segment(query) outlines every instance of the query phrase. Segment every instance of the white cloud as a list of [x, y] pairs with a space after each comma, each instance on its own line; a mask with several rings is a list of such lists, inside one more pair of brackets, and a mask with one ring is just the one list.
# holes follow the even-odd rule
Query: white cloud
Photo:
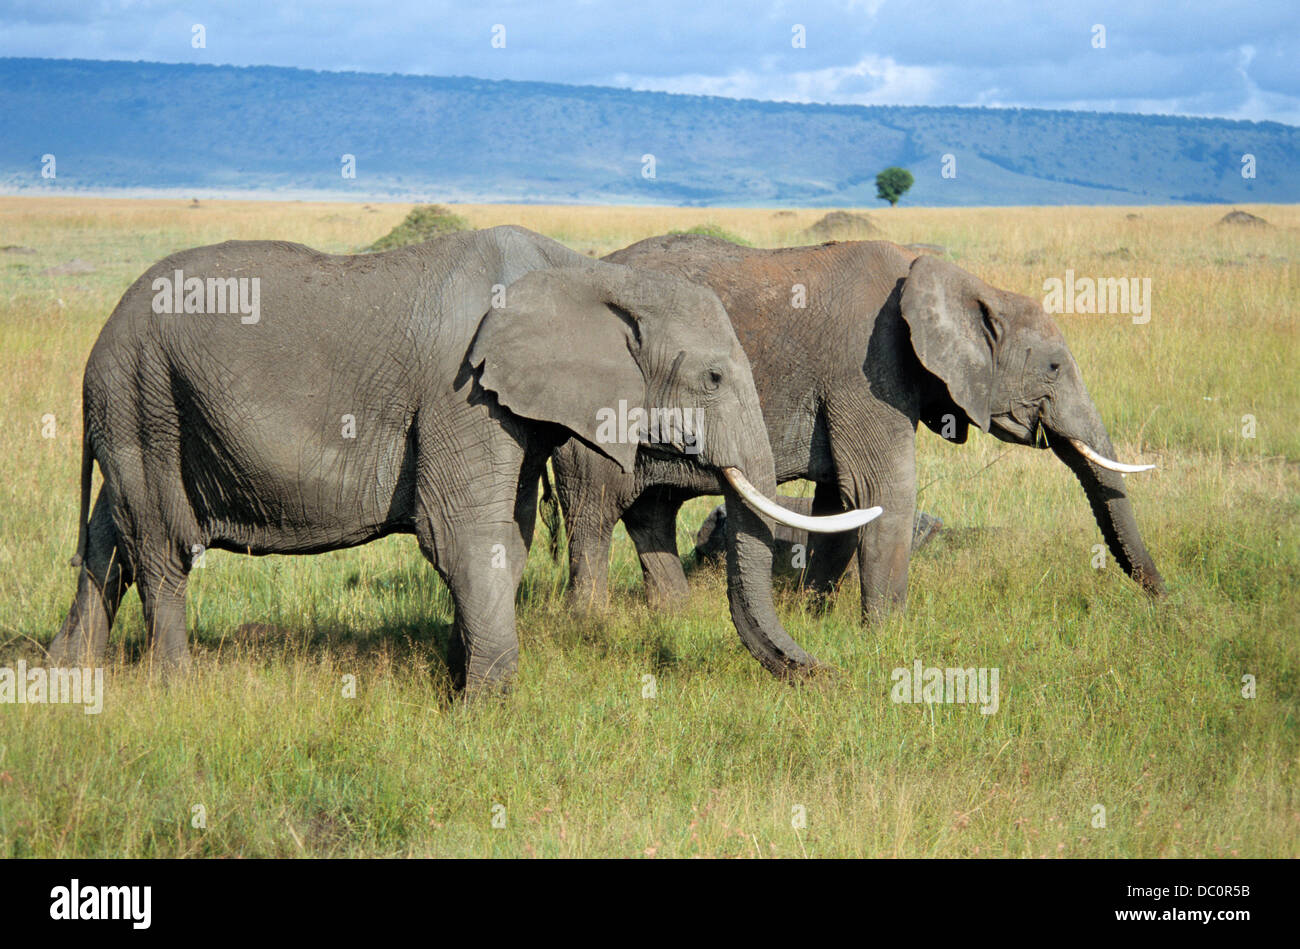
[[[726, 72], [656, 76], [626, 72], [590, 78], [590, 82], [647, 91], [806, 103], [869, 105], [945, 105], [1190, 115], [1300, 125], [1300, 98], [1259, 88], [1248, 72], [1256, 50], [1247, 45], [1231, 52], [1231, 62], [1203, 63], [1198, 71], [1178, 58], [1139, 51], [1109, 64], [1110, 74], [1089, 69], [1086, 60], [1030, 65], [1010, 64], [1000, 69], [968, 69], [952, 66], [903, 64], [888, 56], [862, 56], [854, 65], [786, 72], [779, 57], [764, 57], [751, 68], [738, 68]], [[1194, 73], [1207, 82], [1203, 88], [1188, 87], [1187, 78]], [[1133, 89], [1132, 95], [1114, 94], [1118, 89]]]
[[866, 56], [853, 65], [783, 73], [774, 69], [736, 69], [722, 75], [694, 74], [675, 76], [642, 76], [620, 73], [604, 81], [608, 84], [639, 90], [808, 103], [828, 103], [866, 105], [883, 104], [929, 104], [941, 85], [939, 69], [923, 66], [905, 66], [888, 57]]

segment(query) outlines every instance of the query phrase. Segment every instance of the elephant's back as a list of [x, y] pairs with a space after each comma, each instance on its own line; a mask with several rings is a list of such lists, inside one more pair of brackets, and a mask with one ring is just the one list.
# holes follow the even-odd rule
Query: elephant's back
[[151, 433], [168, 433], [186, 404], [201, 414], [241, 419], [251, 429], [268, 426], [270, 445], [278, 425], [281, 437], [317, 423], [325, 406], [337, 417], [361, 412], [368, 385], [396, 402], [403, 381], [424, 377], [432, 359], [465, 352], [474, 326], [452, 324], [444, 335], [426, 326], [424, 339], [414, 339], [410, 324], [422, 321], [418, 303], [447, 281], [419, 251], [350, 256], [326, 254], [300, 244], [275, 241], [234, 241], [179, 251], [155, 263], [128, 288], [104, 326], [88, 358], [83, 379], [84, 411], [97, 440], [145, 424]]
[[360, 347], [361, 352], [373, 352], [391, 338], [428, 335], [459, 336], [467, 346], [476, 321], [469, 311], [478, 308], [477, 276], [495, 266], [479, 232], [467, 232], [434, 242], [373, 254], [340, 255], [325, 253], [301, 244], [279, 241], [231, 241], [179, 251], [153, 264], [126, 291], [106, 323], [91, 354], [91, 362], [128, 363], [137, 354], [159, 348], [182, 358], [186, 353], [261, 353], [283, 368], [291, 368], [293, 359], [315, 348]]
[[290, 298], [302, 302], [299, 306], [281, 307], [281, 322], [346, 310], [364, 294], [412, 268], [412, 261], [387, 254], [365, 255], [330, 255], [297, 243], [274, 241], [230, 241], [178, 251], [151, 265], [125, 292], [106, 323], [100, 339], [143, 333], [163, 339], [172, 332], [226, 323], [201, 318], [235, 316], [241, 326], [260, 324], [268, 299]]
[[817, 245], [767, 249], [741, 246], [719, 238], [702, 235], [664, 235], [646, 239], [604, 257], [605, 261], [643, 268], [666, 271], [712, 288], [725, 302], [774, 291], [788, 303], [793, 287], [807, 287], [810, 281], [821, 286], [846, 285], [863, 274], [877, 275], [886, 280], [905, 276], [917, 255], [890, 241], [831, 241]]

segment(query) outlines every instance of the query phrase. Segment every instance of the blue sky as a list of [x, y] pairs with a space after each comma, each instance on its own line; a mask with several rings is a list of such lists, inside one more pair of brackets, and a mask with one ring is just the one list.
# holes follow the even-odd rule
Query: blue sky
[[[880, 0], [709, 4], [700, 0], [650, 0], [646, 2], [443, 2], [439, 0], [329, 0], [305, 5], [262, 0], [178, 3], [155, 0], [0, 0], [0, 55], [256, 65], [534, 80], [789, 101], [865, 104], [1017, 106], [1213, 116], [1300, 124], [1300, 1], [1258, 0], [1239, 6], [1217, 1], [1169, 4], [1026, 0], [973, 4]], [[192, 49], [191, 30], [196, 22], [206, 29], [206, 49]], [[505, 26], [505, 48], [492, 47], [492, 30], [498, 24]], [[1105, 27], [1105, 49], [1093, 48], [1095, 25]], [[793, 47], [794, 25], [804, 26], [806, 47]]]

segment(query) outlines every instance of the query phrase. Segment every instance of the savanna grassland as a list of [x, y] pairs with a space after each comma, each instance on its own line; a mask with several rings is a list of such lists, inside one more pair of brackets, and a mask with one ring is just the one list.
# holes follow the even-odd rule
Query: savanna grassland
[[[408, 536], [321, 556], [254, 558], [212, 551], [188, 584], [194, 672], [178, 684], [156, 682], [139, 661], [145, 640], [138, 597], [128, 594], [111, 640], [102, 715], [73, 706], [0, 705], [0, 854], [8, 856], [1085, 856], [1300, 856], [1300, 384], [1296, 310], [1300, 295], [1300, 207], [1250, 206], [1269, 227], [1216, 225], [1227, 207], [870, 210], [884, 238], [941, 245], [952, 259], [995, 285], [1040, 297], [1050, 276], [1150, 277], [1154, 302], [1147, 325], [1120, 314], [1058, 316], [1121, 458], [1160, 466], [1128, 480], [1146, 541], [1171, 590], [1167, 600], [1152, 603], [1112, 563], [1093, 568], [1098, 532], [1077, 482], [1052, 456], [979, 436], [955, 447], [922, 429], [918, 444], [922, 506], [951, 528], [914, 557], [907, 614], [864, 632], [852, 577], [828, 614], [812, 612], [788, 586], [779, 587], [779, 609], [793, 637], [841, 673], [797, 688], [776, 683], [744, 652], [728, 619], [723, 578], [708, 568], [692, 572], [693, 598], [681, 616], [655, 615], [642, 603], [636, 558], [622, 530], [616, 537], [612, 610], [604, 619], [573, 616], [561, 600], [565, 568], [549, 562], [542, 528], [519, 595], [520, 677], [507, 697], [467, 704], [448, 699], [443, 658], [451, 617], [449, 595]], [[180, 248], [235, 238], [285, 238], [335, 252], [356, 251], [387, 232], [410, 208], [399, 205], [0, 198], [1, 246], [0, 300], [0, 665], [40, 661], [74, 594], [81, 371], [96, 335], [124, 288], [153, 261]], [[646, 236], [710, 223], [759, 246], [813, 242], [803, 233], [824, 211], [459, 205], [471, 225], [524, 224], [584, 252], [604, 253]], [[921, 658], [925, 665], [999, 668], [1000, 709], [891, 703], [891, 671]], [[682, 553], [714, 499], [689, 503], [679, 525]], [[84, 272], [49, 273], [75, 260]]]

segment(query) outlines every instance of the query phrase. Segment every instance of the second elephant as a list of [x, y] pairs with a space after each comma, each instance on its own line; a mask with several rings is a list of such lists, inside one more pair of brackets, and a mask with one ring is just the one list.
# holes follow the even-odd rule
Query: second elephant
[[[850, 507], [882, 506], [885, 512], [868, 530], [813, 539], [806, 583], [820, 593], [832, 588], [856, 551], [864, 616], [905, 602], [916, 498], [915, 435], [921, 422], [955, 443], [964, 442], [971, 425], [1007, 442], [1050, 449], [1078, 477], [1109, 550], [1129, 576], [1153, 596], [1164, 592], [1164, 582], [1142, 538], [1122, 474], [1137, 468], [1112, 462], [1115, 450], [1064, 338], [1038, 300], [995, 288], [946, 260], [913, 254], [890, 242], [850, 242], [771, 250], [741, 247], [716, 238], [683, 235], [649, 238], [604, 259], [681, 276], [716, 291], [751, 362], [780, 483], [801, 478], [815, 482], [813, 512], [826, 515]], [[637, 549], [651, 602], [668, 603], [683, 596], [687, 588], [676, 546], [676, 515], [683, 501], [710, 492], [704, 479], [677, 461], [642, 456], [631, 474], [570, 440], [553, 455], [557, 492], [567, 523], [572, 594], [576, 601], [604, 599], [613, 526], [621, 517]]]

